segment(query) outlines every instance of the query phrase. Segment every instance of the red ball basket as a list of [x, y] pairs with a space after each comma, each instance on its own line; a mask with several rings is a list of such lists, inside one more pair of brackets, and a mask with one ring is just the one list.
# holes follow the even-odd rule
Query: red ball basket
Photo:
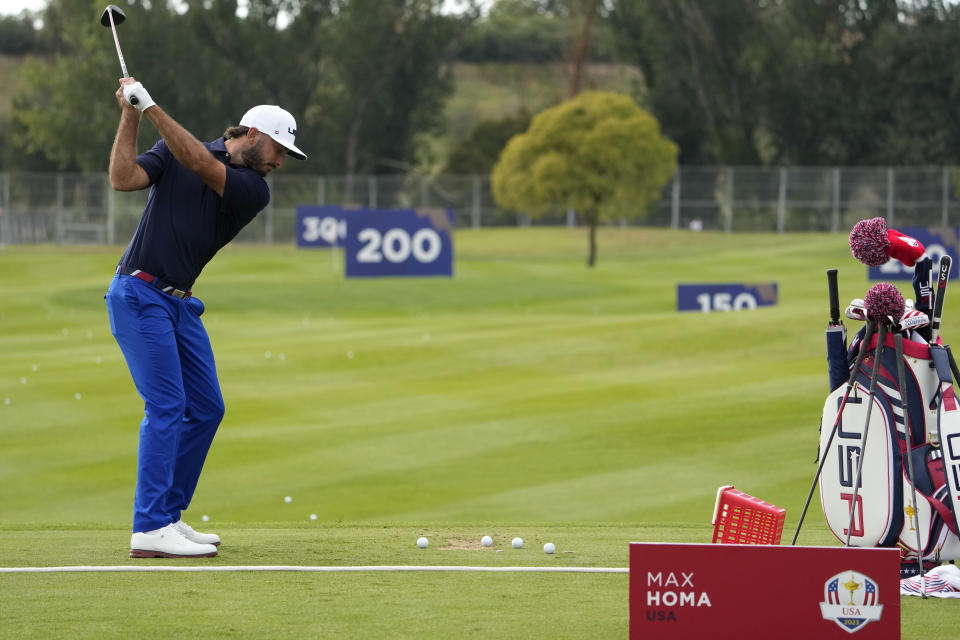
[[779, 544], [785, 520], [785, 509], [781, 508], [740, 491], [730, 485], [718, 488], [715, 509], [712, 522], [714, 526], [712, 543], [729, 544]]

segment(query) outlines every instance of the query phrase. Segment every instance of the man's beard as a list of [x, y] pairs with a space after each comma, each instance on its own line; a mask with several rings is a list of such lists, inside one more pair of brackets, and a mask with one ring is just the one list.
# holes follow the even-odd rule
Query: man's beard
[[241, 160], [246, 166], [254, 170], [263, 177], [268, 173], [263, 170], [265, 163], [263, 158], [262, 149], [265, 139], [261, 138], [255, 145], [244, 150], [241, 154]]

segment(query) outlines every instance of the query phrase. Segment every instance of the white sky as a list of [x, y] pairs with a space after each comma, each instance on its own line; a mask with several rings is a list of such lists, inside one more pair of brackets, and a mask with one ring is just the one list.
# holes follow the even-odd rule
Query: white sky
[[15, 15], [26, 9], [36, 11], [44, 8], [47, 4], [47, 0], [0, 0], [0, 14], [9, 15]]
[[[44, 8], [47, 4], [47, 0], [0, 0], [0, 15], [15, 15], [26, 9], [33, 11], [37, 11]], [[458, 9], [459, 4], [458, 0], [445, 0], [450, 9]], [[482, 3], [485, 6], [489, 6], [490, 0]], [[239, 5], [242, 7], [244, 3], [240, 1]]]

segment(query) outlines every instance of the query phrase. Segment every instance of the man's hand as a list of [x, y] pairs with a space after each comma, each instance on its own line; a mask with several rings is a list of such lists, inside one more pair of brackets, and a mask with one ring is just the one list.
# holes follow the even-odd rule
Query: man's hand
[[128, 102], [124, 96], [124, 86], [129, 83], [131, 84], [136, 81], [132, 78], [120, 78], [119, 83], [120, 85], [115, 93], [115, 96], [121, 108], [135, 112], [139, 115], [135, 107]]
[[143, 112], [148, 108], [156, 104], [152, 99], [147, 91], [140, 82], [133, 81], [131, 82], [124, 82], [121, 87], [122, 95], [126, 102], [136, 107], [139, 111]]

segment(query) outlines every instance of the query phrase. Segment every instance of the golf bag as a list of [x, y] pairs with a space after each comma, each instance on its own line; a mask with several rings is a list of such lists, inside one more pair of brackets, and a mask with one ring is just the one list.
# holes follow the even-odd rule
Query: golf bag
[[[954, 392], [948, 351], [938, 343], [930, 344], [916, 331], [903, 341], [904, 389], [900, 388], [894, 336], [887, 333], [882, 350], [874, 396], [868, 394], [875, 361], [877, 334], [873, 336], [855, 378], [854, 387], [843, 404], [846, 384], [836, 386], [825, 402], [821, 424], [820, 455], [824, 456], [819, 482], [821, 503], [827, 524], [839, 541], [860, 547], [900, 547], [904, 561], [922, 557], [925, 564], [960, 558], [960, 529], [954, 508], [960, 496], [960, 406]], [[846, 356], [851, 368], [860, 345], [856, 339]], [[913, 483], [910, 479], [908, 455], [912, 458]], [[858, 465], [861, 465], [859, 488], [856, 488]], [[913, 505], [913, 489], [916, 493], [916, 514]]]

